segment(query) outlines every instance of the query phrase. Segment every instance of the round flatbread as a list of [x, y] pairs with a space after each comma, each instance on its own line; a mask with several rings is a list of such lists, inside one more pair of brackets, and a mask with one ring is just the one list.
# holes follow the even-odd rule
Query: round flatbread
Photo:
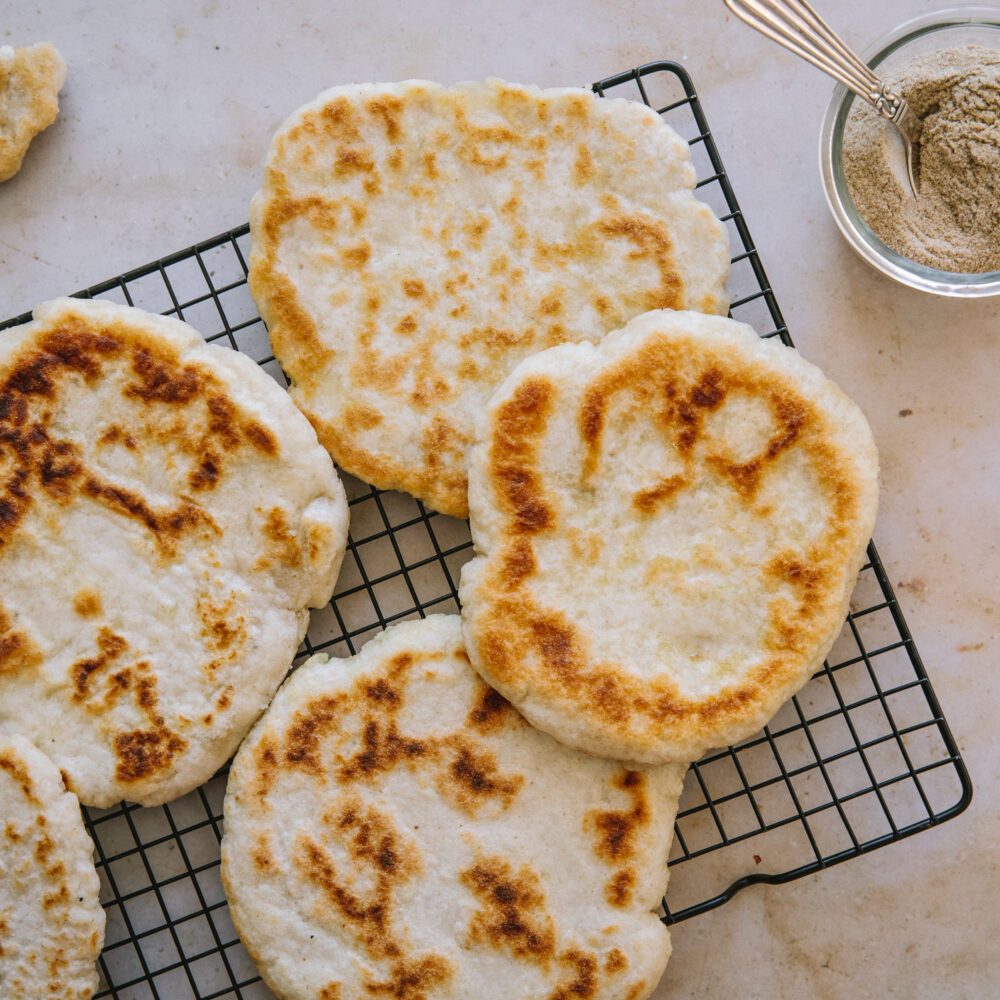
[[275, 354], [292, 381], [292, 397], [313, 423], [321, 441], [344, 469], [381, 488], [405, 490], [446, 514], [467, 515], [466, 455], [477, 413], [520, 358], [566, 341], [595, 341], [637, 314], [659, 306], [725, 313], [729, 252], [725, 228], [693, 194], [695, 174], [688, 145], [653, 110], [632, 101], [600, 99], [580, 88], [544, 90], [494, 81], [447, 88], [423, 81], [349, 86], [329, 90], [295, 113], [274, 137], [261, 190], [251, 204], [251, 289], [268, 327]]
[[24, 157], [33, 138], [53, 123], [58, 114], [59, 107], [58, 96], [66, 78], [66, 67], [57, 50], [50, 43], [39, 43], [30, 47], [16, 48], [0, 45], [0, 182], [8, 180], [20, 170]]
[[99, 900], [100, 885], [93, 861], [93, 846], [85, 829], [77, 798], [66, 790], [54, 764], [24, 738], [0, 736], [0, 995], [6, 1000], [90, 1000], [98, 986], [96, 962], [104, 941], [105, 915]]
[[19, 731], [50, 755], [85, 805], [108, 806], [123, 798], [150, 805], [168, 801], [203, 783], [229, 757], [284, 678], [307, 625], [309, 607], [324, 604], [331, 594], [345, 545], [348, 516], [344, 493], [332, 464], [309, 425], [278, 385], [243, 354], [206, 344], [194, 329], [180, 322], [109, 303], [63, 299], [36, 308], [35, 321], [0, 335], [0, 736]]
[[464, 654], [458, 616], [439, 616], [390, 628], [347, 662], [314, 657], [288, 681], [235, 757], [225, 802], [222, 877], [235, 927], [269, 986], [282, 1000], [348, 1000], [380, 996], [427, 1000], [486, 997], [492, 1000], [550, 1000], [575, 997], [642, 1000], [652, 993], [670, 955], [669, 933], [656, 914], [667, 882], [667, 860], [684, 767], [629, 768], [572, 751], [531, 727], [472, 671]]
[[599, 344], [558, 346], [523, 362], [491, 399], [470, 458], [471, 527], [478, 556], [463, 567], [460, 593], [465, 637], [473, 666], [533, 723], [569, 745], [610, 758], [654, 762], [695, 759], [705, 750], [751, 736], [819, 668], [842, 625], [876, 513], [878, 460], [870, 429], [858, 408], [815, 367], [778, 341], [759, 339], [750, 327], [722, 318], [664, 311], [641, 316]]

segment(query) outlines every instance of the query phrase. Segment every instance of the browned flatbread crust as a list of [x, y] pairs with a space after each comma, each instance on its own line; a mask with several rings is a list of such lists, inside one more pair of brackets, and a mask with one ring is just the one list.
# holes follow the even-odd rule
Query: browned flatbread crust
[[524, 362], [494, 396], [471, 462], [472, 529], [480, 557], [464, 567], [461, 591], [466, 641], [475, 668], [535, 724], [572, 746], [611, 758], [650, 761], [695, 759], [704, 750], [750, 736], [817, 670], [840, 628], [875, 518], [878, 456], [861, 412], [796, 351], [758, 339], [750, 328], [720, 318], [664, 312], [641, 317], [594, 349], [585, 344], [553, 349]]
[[21, 736], [0, 736], [0, 998], [8, 1000], [90, 1000], [98, 986], [97, 959], [104, 941], [105, 915], [99, 901], [100, 883], [93, 861], [93, 846], [88, 836], [76, 797], [66, 790], [58, 770], [46, 756]]
[[244, 355], [206, 344], [194, 329], [180, 322], [105, 302], [63, 299], [36, 308], [35, 320], [0, 337], [0, 734], [21, 733], [41, 746], [66, 774], [68, 786], [87, 804], [105, 807], [123, 798], [151, 805], [166, 801], [202, 783], [226, 760], [285, 676], [307, 623], [309, 608], [329, 600], [343, 550], [348, 517], [343, 491], [331, 461], [281, 388]]
[[684, 767], [644, 768], [600, 760], [569, 750], [533, 728], [472, 671], [462, 650], [459, 620], [453, 615], [395, 625], [347, 662], [315, 657], [290, 678], [234, 760], [225, 805], [222, 876], [234, 924], [267, 983], [282, 1000], [369, 996], [511, 1000], [564, 997], [640, 1000], [652, 992], [669, 954], [669, 938], [657, 915]]
[[729, 254], [726, 231], [707, 206], [692, 197], [695, 175], [688, 146], [654, 111], [634, 102], [601, 100], [583, 89], [541, 90], [494, 81], [448, 88], [420, 81], [334, 88], [297, 112], [274, 137], [261, 190], [251, 205], [251, 290], [268, 327], [275, 354], [292, 381], [291, 395], [313, 424], [321, 441], [345, 470], [383, 488], [404, 489], [443, 513], [466, 516], [466, 449], [472, 442], [474, 421], [493, 390], [521, 358], [557, 343], [598, 339], [638, 313], [661, 306], [724, 313]]

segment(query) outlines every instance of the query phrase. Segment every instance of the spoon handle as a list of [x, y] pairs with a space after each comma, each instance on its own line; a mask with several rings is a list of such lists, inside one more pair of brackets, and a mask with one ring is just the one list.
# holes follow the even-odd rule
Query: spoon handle
[[913, 127], [913, 116], [904, 100], [892, 93], [840, 38], [806, 0], [725, 0], [727, 7], [739, 18], [765, 36], [822, 70], [870, 104], [884, 117], [898, 124]]

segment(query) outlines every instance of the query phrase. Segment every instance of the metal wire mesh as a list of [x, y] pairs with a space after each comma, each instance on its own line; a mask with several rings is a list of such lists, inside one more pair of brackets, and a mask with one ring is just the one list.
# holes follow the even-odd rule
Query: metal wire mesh
[[[870, 546], [843, 632], [823, 669], [762, 733], [737, 747], [716, 751], [691, 766], [677, 821], [667, 922], [676, 922], [720, 905], [750, 883], [787, 881], [901, 839], [960, 813], [972, 798], [969, 779], [874, 548]], [[226, 771], [195, 792], [165, 807], [84, 810], [96, 847], [108, 924], [98, 998], [170, 1000], [271, 997], [232, 928], [219, 877], [219, 850]], [[352, 532], [333, 602], [315, 613], [297, 662], [318, 649], [347, 656], [392, 622], [429, 613], [458, 611], [456, 584], [472, 546], [466, 524], [429, 511], [408, 495], [383, 492], [346, 476]], [[285, 381], [246, 286], [248, 234], [246, 226], [82, 292], [181, 317], [214, 342], [248, 354], [284, 386]], [[727, 222], [733, 247], [732, 316], [791, 343], [688, 74], [675, 63], [656, 63], [595, 83], [597, 93], [639, 99], [654, 107], [689, 141], [699, 174], [699, 195]]]

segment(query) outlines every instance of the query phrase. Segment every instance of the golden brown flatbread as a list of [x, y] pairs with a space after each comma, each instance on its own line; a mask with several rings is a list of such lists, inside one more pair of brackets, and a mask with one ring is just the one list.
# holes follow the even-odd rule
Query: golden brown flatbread
[[684, 766], [628, 767], [572, 751], [531, 727], [472, 671], [463, 650], [458, 616], [437, 616], [392, 627], [348, 661], [315, 657], [293, 674], [239, 751], [231, 771], [225, 805], [222, 875], [234, 924], [270, 988], [284, 1000], [373, 996], [510, 1000], [592, 997], [607, 1000], [642, 1000], [652, 993], [670, 954], [669, 935], [656, 913], [667, 881], [667, 859]]
[[471, 527], [478, 556], [462, 568], [461, 593], [464, 633], [473, 666], [535, 725], [571, 746], [602, 756], [651, 762], [695, 760], [705, 750], [751, 736], [818, 668], [841, 629], [876, 513], [878, 458], [869, 426], [857, 406], [795, 351], [729, 319], [661, 310], [639, 317], [598, 345], [563, 345], [524, 361], [490, 400], [470, 462]]
[[654, 111], [636, 102], [600, 99], [580, 89], [543, 90], [495, 81], [447, 88], [423, 81], [335, 87], [295, 113], [274, 137], [262, 187], [251, 205], [251, 289], [269, 330], [275, 354], [292, 381], [291, 394], [343, 469], [379, 487], [405, 490], [446, 514], [466, 515], [466, 456], [476, 417], [495, 388], [522, 358], [558, 343], [596, 340], [637, 314], [657, 306], [725, 313], [729, 252], [725, 228], [693, 194], [695, 174], [688, 145]]

